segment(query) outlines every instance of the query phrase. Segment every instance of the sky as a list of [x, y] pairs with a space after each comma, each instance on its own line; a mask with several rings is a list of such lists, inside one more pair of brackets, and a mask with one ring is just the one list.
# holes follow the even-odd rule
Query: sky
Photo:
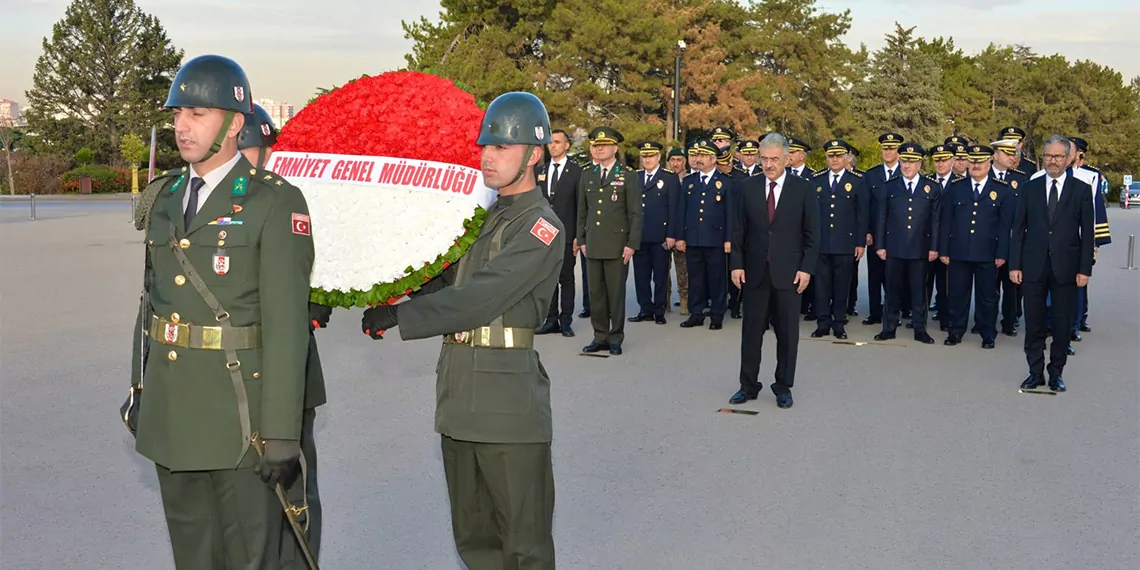
[[[253, 97], [291, 102], [299, 108], [321, 87], [339, 85], [364, 73], [375, 74], [402, 67], [412, 43], [404, 38], [401, 21], [438, 18], [438, 0], [235, 0], [201, 0], [192, 4], [171, 0], [135, 0], [144, 11], [159, 17], [174, 45], [185, 50], [186, 58], [211, 52], [232, 57], [242, 65], [250, 79]], [[873, 51], [884, 45], [883, 34], [893, 30], [895, 21], [907, 27], [917, 26], [916, 34], [924, 37], [953, 36], [956, 46], [971, 54], [991, 44], [1025, 44], [1041, 55], [1059, 53], [1071, 60], [1088, 59], [1122, 72], [1125, 82], [1140, 74], [1140, 3], [1133, 0], [893, 0], [819, 0], [818, 7], [827, 11], [851, 10], [853, 24], [845, 39], [856, 50], [861, 43]], [[24, 104], [43, 39], [51, 36], [52, 25], [63, 18], [68, 0], [0, 0], [0, 96]]]

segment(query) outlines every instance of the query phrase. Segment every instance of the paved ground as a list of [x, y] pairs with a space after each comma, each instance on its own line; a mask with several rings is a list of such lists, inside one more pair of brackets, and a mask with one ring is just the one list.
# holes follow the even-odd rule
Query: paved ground
[[[1140, 401], [1139, 395], [1140, 271], [1122, 272], [1128, 234], [1140, 233], [1140, 211], [1110, 211], [1115, 244], [1104, 250], [1092, 281], [1092, 328], [1065, 372], [1070, 392], [1057, 396], [1018, 395], [1017, 386], [1026, 374], [1020, 339], [999, 338], [997, 350], [983, 351], [976, 336], [960, 347], [922, 346], [905, 339], [896, 346], [845, 346], [809, 340], [804, 326], [794, 409], [778, 410], [769, 391], [747, 406], [756, 416], [717, 414], [736, 387], [739, 321], [729, 321], [723, 331], [681, 330], [674, 312], [668, 326], [629, 325], [625, 356], [606, 360], [576, 356], [589, 325], [577, 320], [578, 339], [542, 337], [538, 345], [554, 381], [558, 567], [613, 570], [734, 568], [825, 569], [1120, 569], [1140, 567]], [[2, 538], [3, 569], [172, 568], [153, 467], [135, 453], [117, 414], [128, 384], [128, 343], [139, 285], [140, 249], [125, 204], [41, 206], [37, 222], [27, 221], [27, 210], [0, 203], [0, 309], [2, 313]], [[319, 337], [331, 398], [316, 422], [326, 514], [323, 566], [335, 569], [459, 569], [451, 541], [438, 438], [432, 431], [434, 365], [439, 342], [371, 341], [359, 333], [359, 311], [337, 311]], [[851, 339], [869, 341], [876, 330], [850, 325]], [[765, 346], [764, 376], [771, 372], [773, 348]]]

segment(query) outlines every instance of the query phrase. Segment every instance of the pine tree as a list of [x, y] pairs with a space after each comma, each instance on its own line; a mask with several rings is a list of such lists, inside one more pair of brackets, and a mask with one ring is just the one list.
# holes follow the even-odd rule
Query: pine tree
[[865, 79], [852, 87], [852, 111], [865, 129], [872, 132], [896, 131], [906, 139], [927, 146], [941, 142], [949, 128], [945, 115], [941, 89], [942, 74], [938, 65], [930, 55], [921, 51], [913, 34], [915, 27], [905, 28], [896, 23], [896, 31], [886, 36], [887, 46], [875, 52], [867, 68]]

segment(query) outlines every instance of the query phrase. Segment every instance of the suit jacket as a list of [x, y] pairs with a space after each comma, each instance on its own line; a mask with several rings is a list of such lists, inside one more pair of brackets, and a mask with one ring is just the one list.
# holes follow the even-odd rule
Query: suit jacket
[[996, 259], [1008, 260], [1010, 230], [1016, 208], [1016, 197], [1006, 182], [990, 177], [981, 188], [981, 196], [976, 200], [974, 196], [974, 182], [969, 179], [959, 180], [947, 186], [941, 207], [940, 233], [938, 250], [941, 256], [948, 256], [952, 261], [991, 262]]
[[855, 247], [865, 247], [869, 212], [869, 197], [861, 175], [845, 170], [841, 174], [834, 192], [831, 188], [832, 175], [829, 169], [814, 176], [811, 183], [815, 190], [820, 211], [819, 218], [820, 231], [819, 235], [820, 253], [832, 255], [844, 254], [853, 256]]
[[680, 181], [675, 173], [659, 167], [657, 171], [650, 179], [648, 184], [644, 184], [645, 170], [637, 170], [635, 174], [642, 181], [643, 187], [642, 201], [643, 219], [641, 241], [656, 244], [663, 243], [665, 239], [674, 236], [680, 190]]
[[577, 236], [578, 187], [583, 170], [580, 166], [568, 158], [559, 176], [558, 180], [553, 189], [553, 196], [551, 196], [548, 187], [548, 179], [550, 167], [549, 162], [539, 164], [535, 166], [536, 180], [544, 195], [549, 201], [555, 213], [563, 225], [566, 233], [565, 240], [568, 247]]
[[640, 248], [643, 219], [641, 181], [632, 171], [616, 161], [604, 180], [601, 179], [601, 167], [596, 165], [583, 172], [579, 185], [577, 224], [577, 244], [587, 246], [586, 257], [590, 259], [621, 259], [625, 246], [635, 250]]
[[[800, 167], [801, 172], [797, 175], [798, 177], [810, 180], [816, 173], [809, 168], [806, 164]], [[789, 174], [796, 175], [793, 171], [792, 167], [789, 166], [784, 169]], [[757, 165], [758, 174], [762, 176], [764, 174]], [[826, 168], [823, 170], [827, 170]]]
[[746, 273], [745, 287], [758, 287], [766, 273], [770, 275], [773, 288], [782, 290], [794, 288], [795, 272], [814, 274], [819, 252], [819, 215], [816, 193], [808, 180], [785, 174], [782, 191], [776, 205], [773, 221], [769, 223], [767, 211], [768, 178], [764, 176], [751, 177], [739, 182], [731, 252], [729, 258], [731, 270], [744, 269]]
[[939, 231], [942, 191], [937, 181], [919, 175], [912, 193], [908, 193], [905, 178], [897, 175], [885, 183], [882, 199], [878, 202], [877, 230], [874, 239], [876, 249], [885, 249], [889, 258], [912, 260], [927, 259], [929, 251], [937, 251]]
[[1090, 185], [1070, 175], [1066, 176], [1054, 217], [1049, 219], [1047, 205], [1048, 196], [1047, 183], [1052, 179], [1046, 175], [1031, 180], [1023, 186], [1014, 220], [1011, 241], [1010, 270], [1022, 270], [1024, 279], [1028, 281], [1044, 281], [1046, 260], [1050, 260], [1054, 276], [1061, 282], [1075, 282], [1077, 273], [1091, 276], [1093, 261], [1094, 235], [1094, 221], [1093, 202]]
[[681, 195], [678, 201], [677, 219], [675, 230], [677, 240], [686, 241], [686, 247], [708, 247], [723, 248], [723, 244], [731, 241], [734, 221], [733, 208], [736, 203], [736, 184], [753, 177], [735, 180], [715, 169], [707, 184], [702, 185], [700, 172], [692, 173], [682, 181]]

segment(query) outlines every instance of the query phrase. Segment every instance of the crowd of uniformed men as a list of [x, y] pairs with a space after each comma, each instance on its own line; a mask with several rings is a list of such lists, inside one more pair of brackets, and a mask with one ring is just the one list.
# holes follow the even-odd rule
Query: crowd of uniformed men
[[[993, 349], [998, 332], [1017, 337], [1022, 309], [1020, 289], [1010, 280], [1008, 264], [1011, 231], [1021, 185], [1045, 172], [1021, 153], [1025, 130], [1010, 125], [988, 143], [957, 134], [927, 148], [892, 131], [878, 137], [882, 163], [865, 172], [857, 168], [858, 150], [841, 138], [824, 142], [827, 167], [815, 172], [804, 164], [811, 145], [789, 136], [788, 174], [808, 179], [814, 187], [820, 212], [819, 259], [814, 277], [802, 298], [801, 314], [818, 325], [812, 336], [846, 338], [849, 317], [858, 316], [859, 264], [866, 257], [868, 312], [863, 325], [883, 325], [874, 340], [894, 339], [901, 320], [920, 343], [936, 343], [927, 330], [928, 310], [951, 346], [963, 342], [967, 330], [980, 335], [982, 348]], [[727, 277], [736, 179], [763, 175], [757, 161], [760, 139], [737, 138], [731, 128], [719, 126], [684, 147], [670, 148], [662, 165], [663, 144], [654, 140], [637, 143], [641, 169], [631, 170], [616, 159], [623, 135], [613, 128], [599, 127], [589, 133], [590, 164], [583, 169], [568, 159], [569, 137], [556, 129], [548, 160], [536, 168], [537, 181], [570, 233], [561, 278], [547, 321], [535, 332], [573, 336], [574, 260], [582, 259], [582, 318], [591, 318], [595, 337], [584, 351], [623, 353], [627, 265], [632, 258], [638, 308], [628, 321], [667, 324], [665, 314], [678, 306], [684, 328], [703, 326], [707, 317], [710, 330], [721, 330], [724, 317], [741, 318], [740, 294]], [[1096, 246], [1110, 242], [1099, 171], [1084, 162], [1090, 145], [1074, 136], [1068, 171], [1091, 186], [1096, 210]], [[1081, 289], [1070, 339], [1078, 342], [1087, 330], [1087, 287]], [[672, 304], [671, 265], [675, 270], [679, 301]], [[921, 172], [925, 157], [930, 157], [934, 172]]]

